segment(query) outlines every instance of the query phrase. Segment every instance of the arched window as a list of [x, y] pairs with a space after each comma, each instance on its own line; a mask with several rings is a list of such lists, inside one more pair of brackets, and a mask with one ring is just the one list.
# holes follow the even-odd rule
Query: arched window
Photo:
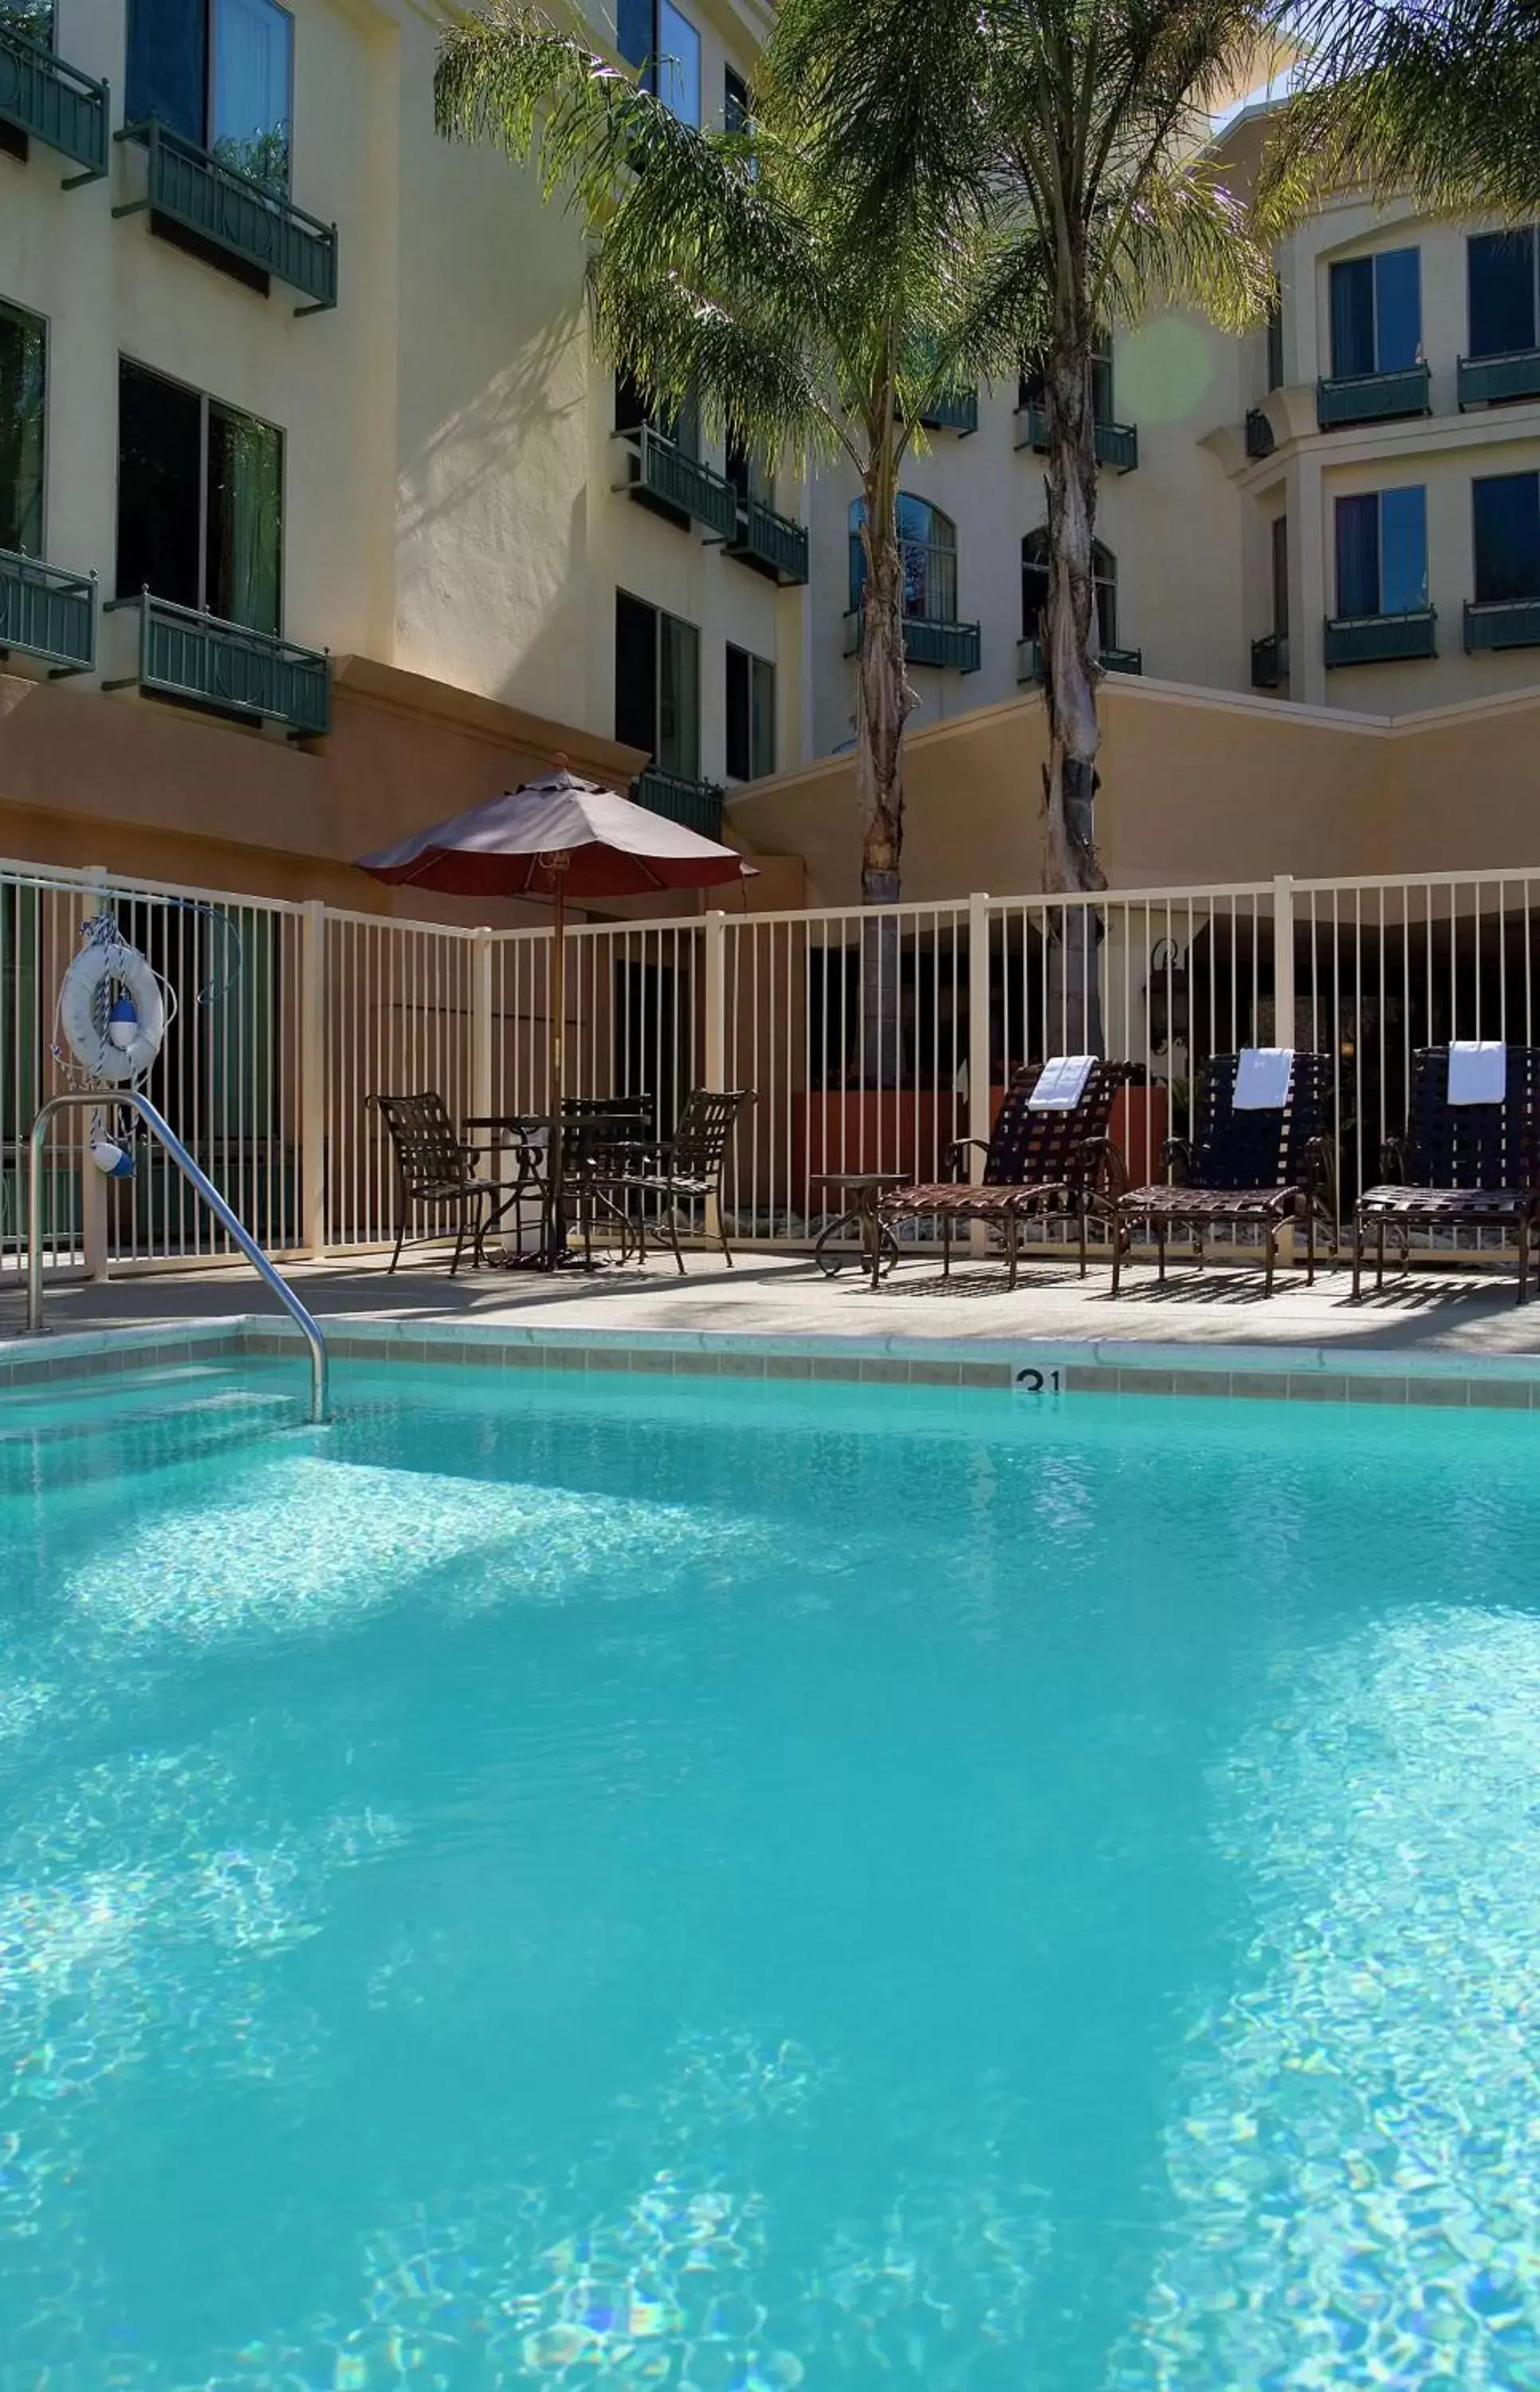
[[[1094, 422], [1109, 423], [1114, 421], [1112, 342], [1108, 334], [1099, 332], [1094, 340], [1092, 354], [1092, 402]], [[1045, 404], [1043, 370], [1040, 363], [1032, 363], [1023, 369], [1018, 379], [1018, 409], [1043, 408]]]
[[[1041, 641], [1049, 589], [1049, 545], [1046, 528], [1041, 527], [1024, 537], [1022, 543], [1022, 638]], [[1113, 552], [1100, 541], [1093, 541], [1093, 578], [1094, 618], [1094, 643], [1098, 653], [1115, 650], [1119, 644], [1117, 634], [1117, 563]]]
[[[925, 500], [904, 493], [898, 500], [898, 527], [902, 551], [903, 610], [906, 618], [942, 623], [957, 621], [956, 529], [952, 520]], [[860, 609], [866, 573], [866, 560], [860, 531], [864, 519], [864, 502], [858, 498], [849, 508], [849, 586], [851, 612]]]

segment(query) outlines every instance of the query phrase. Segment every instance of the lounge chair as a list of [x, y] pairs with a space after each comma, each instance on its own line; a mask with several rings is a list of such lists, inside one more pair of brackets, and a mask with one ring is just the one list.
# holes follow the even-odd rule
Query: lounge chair
[[1382, 1286], [1387, 1231], [1399, 1241], [1402, 1269], [1407, 1268], [1413, 1229], [1501, 1228], [1516, 1235], [1519, 1259], [1519, 1304], [1527, 1297], [1534, 1227], [1540, 1213], [1540, 1048], [1514, 1045], [1490, 1054], [1500, 1098], [1495, 1101], [1451, 1101], [1451, 1055], [1449, 1045], [1418, 1049], [1414, 1055], [1408, 1124], [1404, 1138], [1386, 1141], [1379, 1163], [1387, 1183], [1366, 1190], [1354, 1210], [1352, 1296], [1359, 1299], [1365, 1231], [1376, 1231], [1376, 1288]]
[[[1020, 1224], [1027, 1218], [1074, 1220], [1078, 1228], [1080, 1273], [1087, 1272], [1087, 1217], [1094, 1209], [1109, 1209], [1122, 1173], [1121, 1155], [1107, 1133], [1113, 1100], [1131, 1077], [1131, 1065], [1091, 1058], [1078, 1097], [1068, 1106], [1047, 1107], [1046, 1075], [1061, 1072], [1078, 1059], [1055, 1058], [1017, 1072], [1006, 1091], [990, 1139], [960, 1138], [947, 1148], [947, 1162], [959, 1176], [951, 1181], [887, 1190], [878, 1197], [879, 1222], [886, 1228], [900, 1218], [937, 1216], [942, 1224], [943, 1276], [950, 1275], [952, 1228], [960, 1222], [982, 1221], [998, 1227], [1003, 1234], [1011, 1289], [1017, 1285]], [[985, 1155], [981, 1184], [969, 1184], [960, 1175], [970, 1148]], [[873, 1241], [872, 1286], [877, 1286], [884, 1242], [880, 1236]]]
[[1282, 1228], [1302, 1216], [1307, 1229], [1307, 1283], [1314, 1283], [1316, 1218], [1326, 1218], [1326, 1150], [1322, 1132], [1331, 1063], [1322, 1055], [1295, 1050], [1286, 1074], [1281, 1063], [1274, 1068], [1279, 1102], [1256, 1106], [1236, 1102], [1240, 1054], [1213, 1056], [1202, 1075], [1196, 1139], [1167, 1138], [1161, 1159], [1172, 1175], [1169, 1183], [1131, 1190], [1118, 1202], [1111, 1293], [1118, 1294], [1123, 1261], [1141, 1223], [1155, 1233], [1160, 1279], [1165, 1278], [1168, 1237], [1174, 1228], [1191, 1232], [1201, 1268], [1207, 1230], [1216, 1226], [1258, 1228], [1266, 1233], [1265, 1294], [1272, 1293]]
[[592, 1182], [593, 1191], [605, 1203], [624, 1213], [638, 1236], [641, 1261], [646, 1257], [646, 1206], [638, 1198], [654, 1198], [680, 1275], [685, 1268], [679, 1240], [677, 1212], [679, 1202], [715, 1203], [718, 1239], [729, 1267], [734, 1262], [722, 1217], [721, 1189], [729, 1140], [741, 1115], [755, 1100], [755, 1092], [694, 1089], [687, 1099], [670, 1138], [647, 1141], [621, 1160], [618, 1169], [597, 1171]]
[[381, 1112], [389, 1135], [396, 1167], [398, 1228], [390, 1270], [396, 1270], [413, 1206], [432, 1204], [456, 1216], [458, 1233], [449, 1276], [457, 1273], [468, 1234], [478, 1233], [487, 1201], [506, 1193], [494, 1179], [477, 1176], [473, 1168], [479, 1150], [458, 1137], [442, 1096], [434, 1090], [405, 1095], [370, 1094], [365, 1101]]

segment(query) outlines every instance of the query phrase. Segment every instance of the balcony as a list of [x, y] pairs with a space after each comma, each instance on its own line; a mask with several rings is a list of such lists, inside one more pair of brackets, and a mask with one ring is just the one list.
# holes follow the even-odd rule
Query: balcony
[[919, 420], [926, 429], [950, 429], [964, 438], [977, 433], [978, 424], [978, 405], [977, 388], [970, 388], [942, 395], [933, 401]]
[[769, 575], [783, 586], [801, 586], [809, 580], [809, 535], [807, 527], [775, 511], [759, 499], [752, 496], [738, 509], [735, 535], [726, 552]]
[[1540, 596], [1499, 602], [1467, 602], [1464, 608], [1464, 647], [1467, 655], [1540, 646]]
[[[979, 670], [981, 659], [981, 626], [977, 622], [942, 621], [905, 617], [903, 628], [905, 655], [910, 664], [953, 670], [964, 675]], [[849, 657], [859, 654], [861, 620], [859, 612], [847, 613], [845, 653]]]
[[637, 803], [706, 838], [721, 840], [723, 793], [719, 786], [674, 773], [653, 763], [643, 770], [632, 786], [631, 795]]
[[106, 176], [108, 158], [109, 98], [107, 85], [73, 68], [15, 25], [0, 21], [0, 121], [23, 136], [35, 138], [81, 167], [82, 172], [65, 178], [64, 188], [72, 188]]
[[152, 596], [148, 591], [140, 597], [108, 602], [108, 611], [134, 607], [139, 614], [137, 670], [131, 676], [102, 683], [105, 690], [137, 685], [142, 691], [246, 721], [278, 722], [294, 738], [320, 736], [330, 728], [330, 656]]
[[1540, 397], [1540, 349], [1528, 349], [1479, 358], [1460, 358], [1457, 363], [1457, 406], [1462, 412], [1470, 406], [1496, 404]]
[[1287, 635], [1274, 632], [1251, 643], [1250, 679], [1253, 688], [1275, 689], [1285, 685], [1288, 678], [1288, 646]]
[[1276, 444], [1272, 421], [1263, 408], [1253, 408], [1248, 411], [1245, 420], [1245, 450], [1249, 459], [1257, 460], [1264, 459], [1273, 453]]
[[147, 151], [147, 196], [112, 210], [116, 217], [149, 211], [153, 224], [175, 228], [201, 254], [265, 291], [272, 278], [303, 293], [310, 303], [294, 310], [301, 317], [335, 308], [338, 293], [338, 229], [302, 211], [289, 200], [152, 120], [126, 129], [114, 137], [142, 145]]
[[0, 550], [0, 653], [14, 653], [41, 659], [51, 668], [51, 678], [93, 670], [96, 663], [96, 584], [94, 578], [66, 573], [41, 561]]
[[650, 425], [641, 425], [617, 435], [628, 444], [630, 469], [627, 481], [618, 486], [640, 503], [665, 512], [675, 519], [698, 521], [727, 546], [735, 543], [739, 526], [738, 495], [732, 485], [722, 475]]
[[1436, 654], [1436, 609], [1425, 608], [1357, 618], [1326, 618], [1324, 634], [1324, 661], [1328, 668], [1348, 667], [1398, 660], [1433, 657]]
[[[1023, 639], [1017, 642], [1017, 685], [1042, 684], [1046, 677], [1042, 644], [1035, 639]], [[1142, 649], [1110, 647], [1098, 650], [1094, 660], [1103, 671], [1143, 675]]]
[[1391, 371], [1319, 380], [1317, 384], [1317, 422], [1322, 432], [1348, 425], [1430, 414], [1430, 370], [1426, 363]]
[[[1136, 426], [1098, 420], [1094, 426], [1094, 448], [1098, 462], [1119, 474], [1135, 470], [1138, 464], [1138, 435]], [[1046, 411], [1035, 403], [1017, 409], [1016, 448], [1047, 452]]]

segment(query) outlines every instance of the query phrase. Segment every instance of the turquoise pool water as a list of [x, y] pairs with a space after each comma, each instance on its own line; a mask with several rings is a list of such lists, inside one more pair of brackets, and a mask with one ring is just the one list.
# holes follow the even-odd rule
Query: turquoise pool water
[[335, 1427], [294, 1431], [291, 1371], [0, 1414], [0, 2386], [6, 2391], [481, 2392], [526, 2384], [736, 2392], [1236, 2392], [1236, 2386], [1540, 2386], [1540, 1480], [1527, 1419], [1194, 1403], [570, 1382], [342, 1371]]

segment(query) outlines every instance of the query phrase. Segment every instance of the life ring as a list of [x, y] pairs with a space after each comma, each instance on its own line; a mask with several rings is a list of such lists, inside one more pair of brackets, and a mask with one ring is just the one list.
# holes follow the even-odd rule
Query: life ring
[[59, 1002], [60, 1028], [76, 1060], [94, 1077], [112, 1084], [131, 1084], [149, 1070], [160, 1051], [165, 1030], [165, 1008], [161, 984], [147, 960], [119, 937], [93, 939], [71, 962], [64, 975]]

